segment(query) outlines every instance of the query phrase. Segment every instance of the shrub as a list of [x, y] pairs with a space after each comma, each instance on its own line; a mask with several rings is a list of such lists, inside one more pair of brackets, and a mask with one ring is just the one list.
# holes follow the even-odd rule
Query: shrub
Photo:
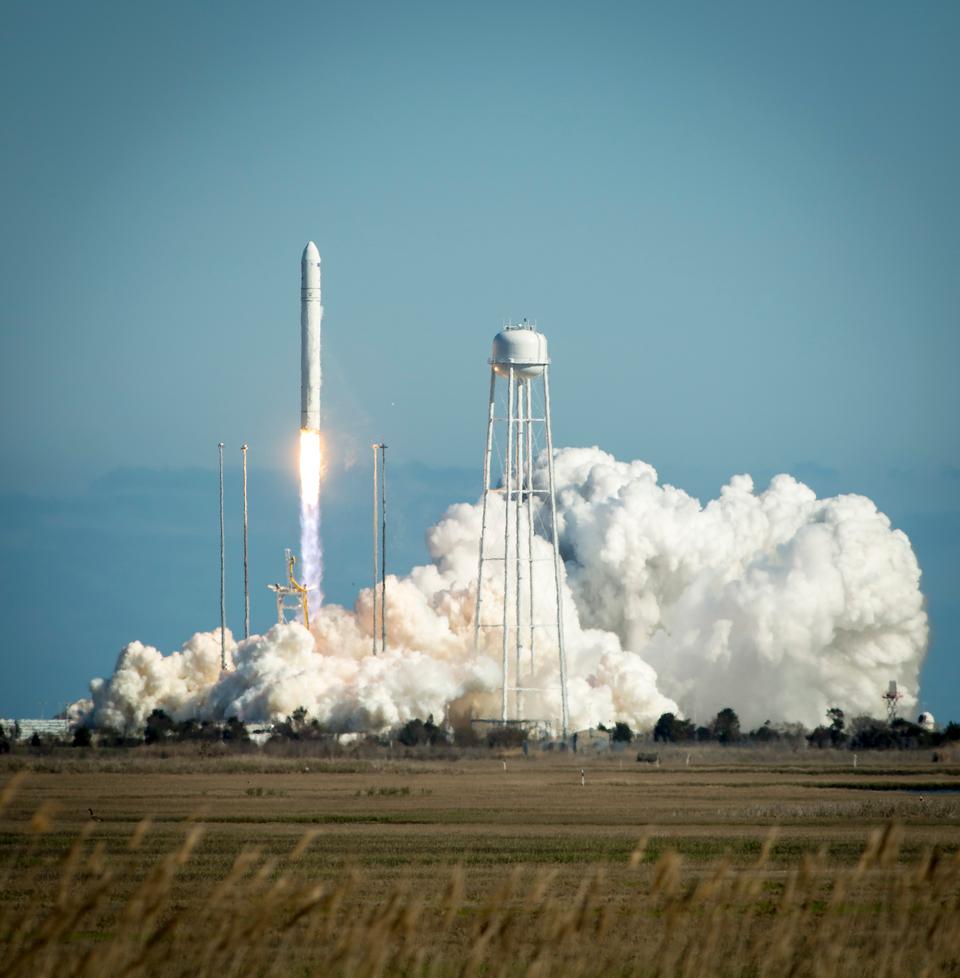
[[431, 714], [425, 723], [418, 718], [408, 721], [399, 731], [396, 738], [401, 744], [407, 746], [446, 744], [447, 738], [443, 730], [434, 723], [433, 715]]
[[928, 747], [934, 745], [936, 738], [932, 733], [904, 719], [896, 718], [890, 724], [868, 717], [858, 717], [853, 722], [854, 732], [849, 745], [856, 750], [912, 749]]
[[317, 719], [309, 720], [307, 710], [303, 707], [299, 707], [284, 720], [275, 724], [271, 740], [321, 740], [327, 738], [329, 732]]
[[773, 727], [770, 720], [766, 720], [762, 726], [754, 730], [749, 732], [748, 737], [750, 740], [761, 743], [768, 743], [778, 741], [782, 738], [780, 732]]
[[72, 744], [73, 747], [86, 748], [91, 747], [93, 740], [90, 728], [85, 725], [79, 725], [74, 730]]

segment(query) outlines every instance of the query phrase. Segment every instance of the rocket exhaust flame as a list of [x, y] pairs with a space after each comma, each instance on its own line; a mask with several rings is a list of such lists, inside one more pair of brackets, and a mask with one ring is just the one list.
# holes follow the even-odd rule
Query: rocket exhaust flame
[[320, 490], [320, 482], [322, 478], [322, 453], [320, 432], [302, 429], [300, 433], [300, 490], [302, 503], [313, 505], [319, 504]]
[[300, 433], [300, 501], [301, 553], [303, 573], [303, 583], [308, 589], [308, 600], [313, 608], [319, 607], [323, 599], [322, 586], [323, 556], [321, 534], [320, 486], [323, 474], [323, 462], [320, 432], [302, 429]]

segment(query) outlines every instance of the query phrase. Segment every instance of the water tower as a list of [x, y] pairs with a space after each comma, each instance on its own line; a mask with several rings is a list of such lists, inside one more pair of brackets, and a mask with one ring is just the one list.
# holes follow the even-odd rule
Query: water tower
[[887, 692], [882, 697], [886, 704], [887, 718], [887, 722], [891, 723], [897, 718], [899, 701], [903, 698], [903, 694], [899, 692], [897, 682], [892, 679], [889, 683]]
[[[475, 622], [475, 644], [479, 645], [481, 629], [500, 633], [501, 663], [501, 723], [524, 720], [524, 693], [545, 691], [529, 685], [535, 672], [538, 639], [545, 631], [555, 634], [558, 651], [562, 733], [568, 735], [569, 716], [562, 608], [561, 568], [557, 532], [554, 465], [550, 406], [549, 365], [546, 337], [533, 326], [525, 323], [505, 327], [493, 340], [483, 477], [482, 515]], [[498, 621], [483, 617], [486, 564], [493, 564], [493, 573], [502, 575], [503, 605]], [[537, 599], [535, 564], [544, 560], [552, 561], [552, 585], [549, 597]], [[504, 519], [502, 542], [488, 539], [488, 521], [492, 507], [501, 507]], [[545, 447], [547, 462], [547, 486], [533, 484], [534, 460]], [[534, 541], [538, 533], [552, 544], [552, 557], [534, 557]]]

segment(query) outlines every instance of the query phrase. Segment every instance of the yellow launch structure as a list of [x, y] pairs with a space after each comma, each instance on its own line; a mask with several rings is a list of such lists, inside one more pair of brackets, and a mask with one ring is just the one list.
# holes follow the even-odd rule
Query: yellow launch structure
[[288, 572], [288, 586], [278, 583], [266, 585], [277, 595], [277, 605], [278, 621], [281, 625], [286, 622], [285, 612], [295, 611], [295, 607], [285, 605], [285, 599], [292, 596], [300, 606], [304, 626], [309, 630], [309, 606], [308, 595], [310, 587], [299, 582], [294, 575], [294, 567], [296, 563], [296, 558], [288, 548], [285, 552]]
[[294, 567], [296, 562], [296, 558], [292, 553], [288, 553], [288, 576], [290, 587], [296, 592], [299, 597], [302, 609], [304, 628], [310, 629], [309, 614], [308, 588], [296, 580], [294, 576]]

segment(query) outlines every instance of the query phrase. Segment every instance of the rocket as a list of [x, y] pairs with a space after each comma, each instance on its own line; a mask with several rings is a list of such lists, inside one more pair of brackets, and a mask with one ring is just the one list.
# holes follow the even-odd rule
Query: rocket
[[321, 370], [321, 323], [323, 310], [321, 303], [321, 265], [319, 252], [314, 242], [309, 241], [304, 249], [301, 262], [301, 430], [320, 431]]

